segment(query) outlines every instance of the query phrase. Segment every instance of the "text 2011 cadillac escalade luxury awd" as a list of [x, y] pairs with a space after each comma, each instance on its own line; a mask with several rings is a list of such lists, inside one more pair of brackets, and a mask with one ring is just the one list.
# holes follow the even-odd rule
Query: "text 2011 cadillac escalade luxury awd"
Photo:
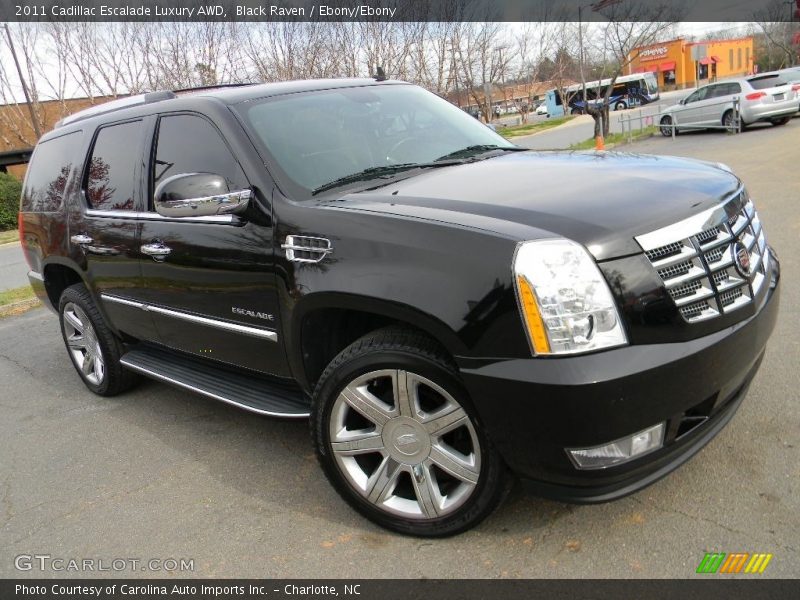
[[365, 516], [398, 532], [433, 536], [453, 534], [475, 525], [500, 502], [514, 473], [542, 495], [570, 501], [597, 502], [621, 497], [655, 481], [691, 457], [731, 419], [755, 376], [778, 313], [779, 263], [768, 244], [753, 202], [741, 181], [724, 166], [676, 158], [605, 153], [526, 153], [447, 102], [411, 84], [365, 80], [331, 80], [231, 87], [186, 93], [158, 92], [109, 103], [69, 117], [39, 141], [24, 183], [19, 230], [36, 293], [59, 314], [66, 351], [86, 385], [98, 395], [118, 395], [143, 374], [268, 416], [309, 418], [321, 468], [342, 497]]

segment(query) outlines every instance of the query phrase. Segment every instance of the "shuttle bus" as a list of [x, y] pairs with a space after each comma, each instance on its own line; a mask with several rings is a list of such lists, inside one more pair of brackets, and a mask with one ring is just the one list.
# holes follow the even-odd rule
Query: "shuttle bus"
[[[659, 99], [658, 83], [655, 74], [650, 72], [617, 77], [609, 99], [609, 105], [614, 110], [621, 110], [650, 103]], [[566, 109], [560, 93], [557, 89], [550, 89], [546, 94], [546, 101], [549, 117], [561, 116], [568, 112], [572, 114], [581, 114], [585, 112], [587, 100], [590, 107], [600, 106], [607, 89], [611, 83], [611, 79], [604, 79], [586, 83], [586, 100], [583, 99], [582, 84], [574, 84], [564, 89], [568, 107]]]

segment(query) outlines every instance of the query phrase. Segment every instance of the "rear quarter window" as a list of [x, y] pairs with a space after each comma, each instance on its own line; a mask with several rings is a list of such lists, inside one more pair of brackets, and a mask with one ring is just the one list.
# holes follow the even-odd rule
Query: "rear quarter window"
[[61, 210], [67, 184], [76, 161], [80, 160], [80, 145], [82, 138], [82, 131], [76, 131], [66, 135], [40, 142], [36, 147], [27, 171], [21, 199], [21, 212], [52, 212]]

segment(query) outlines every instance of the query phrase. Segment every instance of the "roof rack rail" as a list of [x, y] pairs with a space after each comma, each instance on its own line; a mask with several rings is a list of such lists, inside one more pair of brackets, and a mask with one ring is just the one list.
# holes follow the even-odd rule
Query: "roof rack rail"
[[259, 83], [255, 82], [244, 82], [242, 83], [234, 83], [218, 84], [201, 86], [172, 90], [176, 94], [180, 93], [193, 92], [207, 90], [242, 87], [256, 85]]
[[125, 97], [90, 107], [63, 118], [55, 124], [56, 128], [83, 120], [92, 117], [112, 112], [137, 105], [154, 103], [175, 98], [178, 96], [172, 91], [164, 90]]

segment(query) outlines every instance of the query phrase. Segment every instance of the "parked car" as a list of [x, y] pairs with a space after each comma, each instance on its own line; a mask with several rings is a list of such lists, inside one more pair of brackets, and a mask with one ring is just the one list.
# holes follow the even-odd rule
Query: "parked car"
[[[794, 84], [800, 84], [800, 66], [796, 66], [777, 71], [778, 74], [788, 82]], [[798, 112], [794, 114], [794, 118], [800, 116], [800, 105], [798, 108]]]
[[535, 111], [537, 115], [548, 115], [548, 111], [546, 103], [541, 103], [536, 109]]
[[800, 84], [793, 84], [780, 74], [774, 72], [743, 78], [738, 78], [702, 86], [675, 105], [668, 107], [659, 121], [661, 134], [671, 137], [673, 124], [677, 132], [681, 130], [709, 128], [722, 126], [731, 130], [736, 127], [737, 117], [733, 101], [738, 98], [741, 123], [743, 128], [757, 122], [768, 122], [776, 126], [785, 125], [800, 108]]
[[[523, 151], [448, 102], [418, 87], [400, 82], [340, 79], [206, 89], [183, 95], [161, 91], [111, 102], [66, 118], [38, 142], [24, 182], [19, 232], [35, 292], [58, 316], [67, 356], [89, 390], [104, 397], [121, 394], [143, 375], [265, 416], [308, 419], [321, 469], [346, 502], [379, 525], [407, 534], [443, 537], [471, 528], [500, 504], [515, 474], [541, 495], [573, 502], [603, 502], [631, 494], [664, 476], [696, 453], [732, 419], [761, 363], [778, 311], [779, 267], [744, 184], [724, 166], [678, 158], [596, 153], [536, 153]], [[247, 456], [270, 471], [269, 456]]]

